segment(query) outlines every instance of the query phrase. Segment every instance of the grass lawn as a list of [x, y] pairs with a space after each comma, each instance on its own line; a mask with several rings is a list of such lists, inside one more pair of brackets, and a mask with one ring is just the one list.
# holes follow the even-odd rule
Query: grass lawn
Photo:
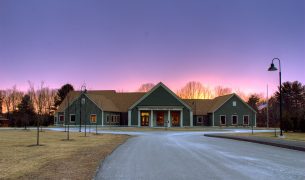
[[91, 179], [95, 174], [95, 172], [101, 161], [115, 149], [119, 145], [125, 141], [130, 136], [123, 135], [99, 134], [101, 135], [87, 134], [89, 136], [84, 138], [84, 133], [70, 133], [70, 138], [73, 140], [67, 141], [65, 132], [61, 132], [45, 131], [40, 133], [40, 141], [42, 146], [35, 146], [36, 142], [36, 130], [0, 130], [0, 179]]
[[[285, 136], [284, 140], [290, 140], [305, 141], [305, 133], [289, 132], [283, 132], [284, 137]], [[230, 135], [243, 136], [255, 136], [264, 137], [277, 138], [279, 137], [275, 137], [275, 133], [273, 132], [265, 132], [263, 133], [254, 133], [253, 135], [250, 133], [242, 133], [232, 134]], [[281, 133], [277, 132], [277, 136], [278, 135]]]

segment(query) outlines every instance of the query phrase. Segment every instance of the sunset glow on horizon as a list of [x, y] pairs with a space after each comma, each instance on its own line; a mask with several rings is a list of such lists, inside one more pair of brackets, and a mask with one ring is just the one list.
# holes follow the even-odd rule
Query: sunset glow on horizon
[[282, 67], [282, 82], [289, 81], [299, 81], [305, 84], [305, 2], [300, 0], [286, 1], [282, 0], [258, 1], [225, 0], [162, 1], [140, 1], [136, 0], [115, 2], [111, 1], [61, 1], [57, 0], [49, 1], [15, 1], [1, 0], [0, 5], [0, 60], [1, 64], [0, 89], [6, 89], [16, 85], [19, 89], [26, 91], [28, 87], [28, 81], [32, 81], [37, 87], [41, 81], [51, 88], [58, 88], [66, 83], [71, 83], [76, 89], [80, 89], [81, 85], [85, 82], [88, 89], [113, 89], [119, 91], [136, 91], [141, 84], [162, 82], [175, 92], [183, 87], [188, 81], [197, 81], [212, 89], [218, 85], [247, 93], [265, 93], [267, 84], [269, 85], [269, 92], [274, 92], [278, 85], [278, 72], [267, 72], [273, 58], [277, 57], [281, 59]]

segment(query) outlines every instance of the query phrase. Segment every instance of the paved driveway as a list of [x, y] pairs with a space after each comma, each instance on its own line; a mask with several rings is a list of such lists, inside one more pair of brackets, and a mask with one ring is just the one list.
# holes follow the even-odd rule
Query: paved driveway
[[156, 179], [160, 180], [165, 179], [201, 179], [277, 179], [305, 179], [305, 153], [298, 151], [258, 144], [246, 142], [224, 139], [204, 137], [202, 133], [190, 132], [143, 132], [132, 138], [118, 148], [104, 161], [97, 174], [96, 179], [128, 179], [132, 180], [141, 179]]

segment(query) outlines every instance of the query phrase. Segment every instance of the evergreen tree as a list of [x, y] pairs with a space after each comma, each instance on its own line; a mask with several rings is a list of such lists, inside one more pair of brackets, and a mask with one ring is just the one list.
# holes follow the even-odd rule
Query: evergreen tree
[[55, 98], [55, 104], [54, 104], [56, 108], [60, 105], [70, 91], [74, 91], [74, 87], [70, 84], [66, 84], [62, 86], [57, 92], [57, 94]]
[[29, 125], [30, 120], [33, 120], [35, 115], [33, 104], [29, 95], [24, 95], [21, 102], [18, 106], [18, 109], [20, 114], [22, 123], [26, 130], [28, 123]]

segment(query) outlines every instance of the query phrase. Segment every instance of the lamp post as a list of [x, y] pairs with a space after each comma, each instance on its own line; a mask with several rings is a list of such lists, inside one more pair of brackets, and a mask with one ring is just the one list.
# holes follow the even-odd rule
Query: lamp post
[[273, 57], [272, 62], [269, 68], [268, 67], [268, 71], [276, 71], [278, 70], [275, 66], [273, 62], [274, 60], [278, 60], [279, 64], [279, 85], [280, 85], [279, 87], [280, 91], [279, 89], [280, 99], [280, 136], [283, 136], [282, 129], [283, 129], [282, 127], [283, 123], [282, 122], [282, 92], [281, 94], [282, 89], [281, 76], [281, 66], [280, 59], [278, 58], [274, 58]]
[[79, 128], [79, 132], [81, 132], [81, 124], [82, 114], [81, 116], [82, 108], [82, 104], [86, 104], [85, 103], [82, 98], [82, 96], [86, 91], [86, 87], [84, 83], [81, 87], [80, 103], [80, 121]]

